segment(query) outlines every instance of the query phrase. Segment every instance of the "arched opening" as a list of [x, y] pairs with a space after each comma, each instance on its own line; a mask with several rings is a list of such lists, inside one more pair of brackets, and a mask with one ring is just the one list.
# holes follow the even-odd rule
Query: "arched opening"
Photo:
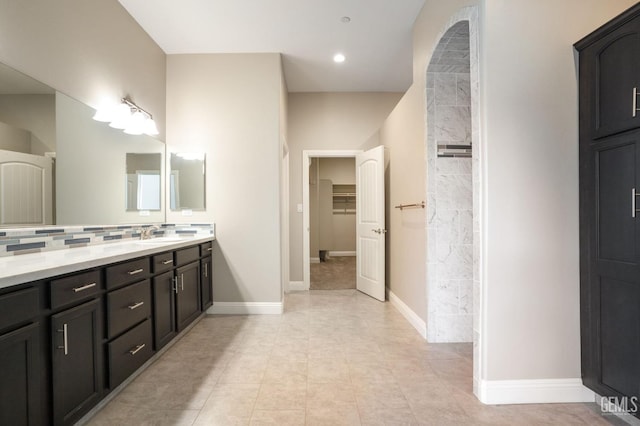
[[474, 393], [478, 394], [478, 384], [480, 379], [482, 282], [481, 184], [481, 144], [479, 127], [478, 40], [477, 9], [471, 7], [463, 9], [452, 18], [434, 50], [427, 67], [426, 84], [427, 127], [426, 131], [427, 183], [427, 340], [434, 343], [455, 342], [469, 343], [469, 352], [473, 346], [473, 375]]

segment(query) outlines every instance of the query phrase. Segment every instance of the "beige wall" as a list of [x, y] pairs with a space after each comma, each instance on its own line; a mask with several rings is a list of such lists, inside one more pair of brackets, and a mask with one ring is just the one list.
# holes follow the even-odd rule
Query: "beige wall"
[[[325, 230], [321, 226], [321, 232], [330, 233], [331, 237], [328, 249], [332, 251], [356, 251], [356, 218], [355, 214], [344, 214], [336, 213], [329, 216], [329, 229]], [[334, 185], [346, 184], [355, 185], [356, 181], [355, 174], [355, 160], [352, 156], [351, 158], [323, 158], [319, 159], [320, 166], [319, 171], [320, 179], [325, 179], [330, 181]], [[327, 201], [331, 204], [329, 211], [333, 214], [333, 197], [330, 196]]]
[[486, 328], [486, 378], [491, 380], [545, 378], [580, 378], [578, 192], [578, 103], [576, 65], [572, 44], [634, 3], [630, 0], [547, 0], [531, 2], [487, 0], [485, 7], [485, 36], [481, 38], [485, 121], [487, 197]]
[[290, 150], [290, 245], [291, 249], [290, 268], [292, 281], [303, 281], [302, 250], [302, 213], [297, 213], [296, 204], [302, 204], [302, 150], [342, 150], [365, 149], [379, 145], [378, 130], [382, 123], [401, 97], [400, 93], [290, 93], [288, 100], [288, 139]]
[[425, 115], [426, 69], [433, 50], [452, 15], [465, 6], [476, 4], [478, 1], [462, 0], [447, 1], [427, 0], [415, 23], [413, 31], [414, 57], [414, 80], [412, 85], [385, 122], [380, 131], [380, 141], [389, 148], [389, 165], [388, 176], [389, 196], [387, 220], [387, 287], [425, 322], [427, 317], [426, 292], [426, 220], [425, 211], [421, 209], [401, 210], [393, 208], [395, 205], [420, 202], [426, 199]]
[[38, 155], [42, 155], [46, 152], [55, 151], [56, 147], [55, 130], [55, 96], [52, 94], [48, 95], [44, 94], [37, 95], [0, 95], [0, 121], [15, 127], [27, 130], [31, 133], [30, 141], [25, 152]]
[[0, 18], [0, 61], [78, 100], [95, 108], [106, 98], [115, 99], [128, 95], [135, 102], [152, 113], [161, 132], [160, 139], [164, 141], [165, 105], [165, 54], [116, 0], [97, 0], [93, 1], [71, 0], [50, 1], [46, 0], [16, 1], [2, 0]]
[[[462, 7], [478, 3], [481, 9], [480, 22], [481, 103], [484, 113], [481, 123], [486, 149], [483, 153], [485, 187], [483, 231], [486, 239], [484, 337], [483, 380], [580, 378], [578, 236], [578, 145], [577, 77], [573, 43], [635, 2], [629, 0], [511, 1], [502, 0], [452, 1], [427, 0], [414, 28], [414, 83], [387, 120], [380, 132], [380, 139], [390, 148], [391, 158], [390, 186], [391, 204], [424, 198], [424, 126], [426, 66], [439, 36], [452, 16]], [[424, 246], [422, 217], [411, 221], [391, 208], [390, 219], [390, 289], [415, 312], [424, 318], [424, 261], [405, 257]]]
[[169, 151], [193, 151], [206, 153], [207, 212], [194, 212], [193, 217], [183, 217], [178, 213], [167, 212], [167, 221], [215, 221], [217, 245], [214, 255], [214, 279], [216, 283], [215, 302], [277, 302], [281, 301], [280, 196], [281, 140], [283, 136], [281, 115], [286, 108], [281, 108], [282, 74], [279, 54], [212, 54], [208, 55], [169, 55], [167, 62], [167, 147]]

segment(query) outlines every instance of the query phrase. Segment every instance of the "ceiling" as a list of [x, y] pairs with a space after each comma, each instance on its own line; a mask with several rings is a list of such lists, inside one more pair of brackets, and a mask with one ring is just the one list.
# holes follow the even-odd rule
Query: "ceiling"
[[[412, 26], [425, 0], [157, 0], [118, 0], [130, 14], [167, 54], [202, 53], [239, 53], [282, 52], [285, 77], [290, 92], [317, 92], [348, 91], [357, 92], [380, 91], [403, 92], [410, 86], [412, 78]], [[340, 64], [334, 63], [332, 58], [338, 51], [346, 55], [346, 61]], [[352, 18], [348, 24], [340, 20], [345, 16]]]

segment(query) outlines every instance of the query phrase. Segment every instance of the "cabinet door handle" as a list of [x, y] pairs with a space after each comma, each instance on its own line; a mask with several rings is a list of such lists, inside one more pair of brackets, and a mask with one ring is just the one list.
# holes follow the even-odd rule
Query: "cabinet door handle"
[[636, 209], [637, 203], [637, 199], [636, 197], [640, 196], [640, 192], [639, 194], [636, 190], [636, 188], [632, 188], [631, 201], [632, 212], [631, 213], [631, 217], [634, 218], [636, 217], [636, 213], [640, 211], [640, 209]]
[[96, 286], [98, 284], [94, 282], [92, 283], [90, 283], [83, 286], [73, 288], [73, 291], [76, 293], [89, 289]]
[[137, 346], [133, 349], [128, 352], [132, 355], [134, 355], [144, 348], [146, 346], [144, 343]]
[[140, 273], [144, 271], [144, 269], [142, 268], [134, 270], [128, 272], [129, 275], [135, 275]]
[[208, 265], [206, 262], [204, 265], [204, 274], [205, 278], [208, 278]]
[[184, 274], [181, 274], [181, 290], [184, 291]]
[[65, 322], [62, 329], [57, 330], [58, 332], [63, 334], [63, 346], [58, 346], [58, 349], [63, 349], [64, 351], [64, 355], [68, 355], [68, 326]]
[[173, 288], [176, 294], [178, 293], [178, 279], [177, 277], [173, 277], [172, 279], [174, 287]]
[[170, 260], [163, 261], [162, 264], [165, 265], [172, 264], [173, 262], [174, 261], [170, 259]]
[[134, 303], [133, 305], [129, 305], [127, 309], [134, 310], [144, 305], [144, 302], [142, 301], [140, 302]]
[[638, 110], [637, 107], [637, 100], [638, 92], [637, 87], [634, 87], [633, 89], [632, 100], [632, 117], [636, 117], [636, 114]]
[[210, 247], [206, 249], [208, 250], [206, 251], [210, 251], [208, 252], [212, 251], [212, 247]]

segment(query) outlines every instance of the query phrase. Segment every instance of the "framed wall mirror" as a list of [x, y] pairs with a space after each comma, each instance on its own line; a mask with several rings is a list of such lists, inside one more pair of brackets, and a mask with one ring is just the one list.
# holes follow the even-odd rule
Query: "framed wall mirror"
[[158, 153], [126, 153], [126, 207], [127, 211], [152, 211], [161, 209], [161, 170], [162, 156]]
[[198, 211], [205, 210], [206, 206], [205, 179], [205, 153], [172, 153], [170, 159], [169, 187], [170, 207], [171, 211], [190, 210], [194, 210]]

